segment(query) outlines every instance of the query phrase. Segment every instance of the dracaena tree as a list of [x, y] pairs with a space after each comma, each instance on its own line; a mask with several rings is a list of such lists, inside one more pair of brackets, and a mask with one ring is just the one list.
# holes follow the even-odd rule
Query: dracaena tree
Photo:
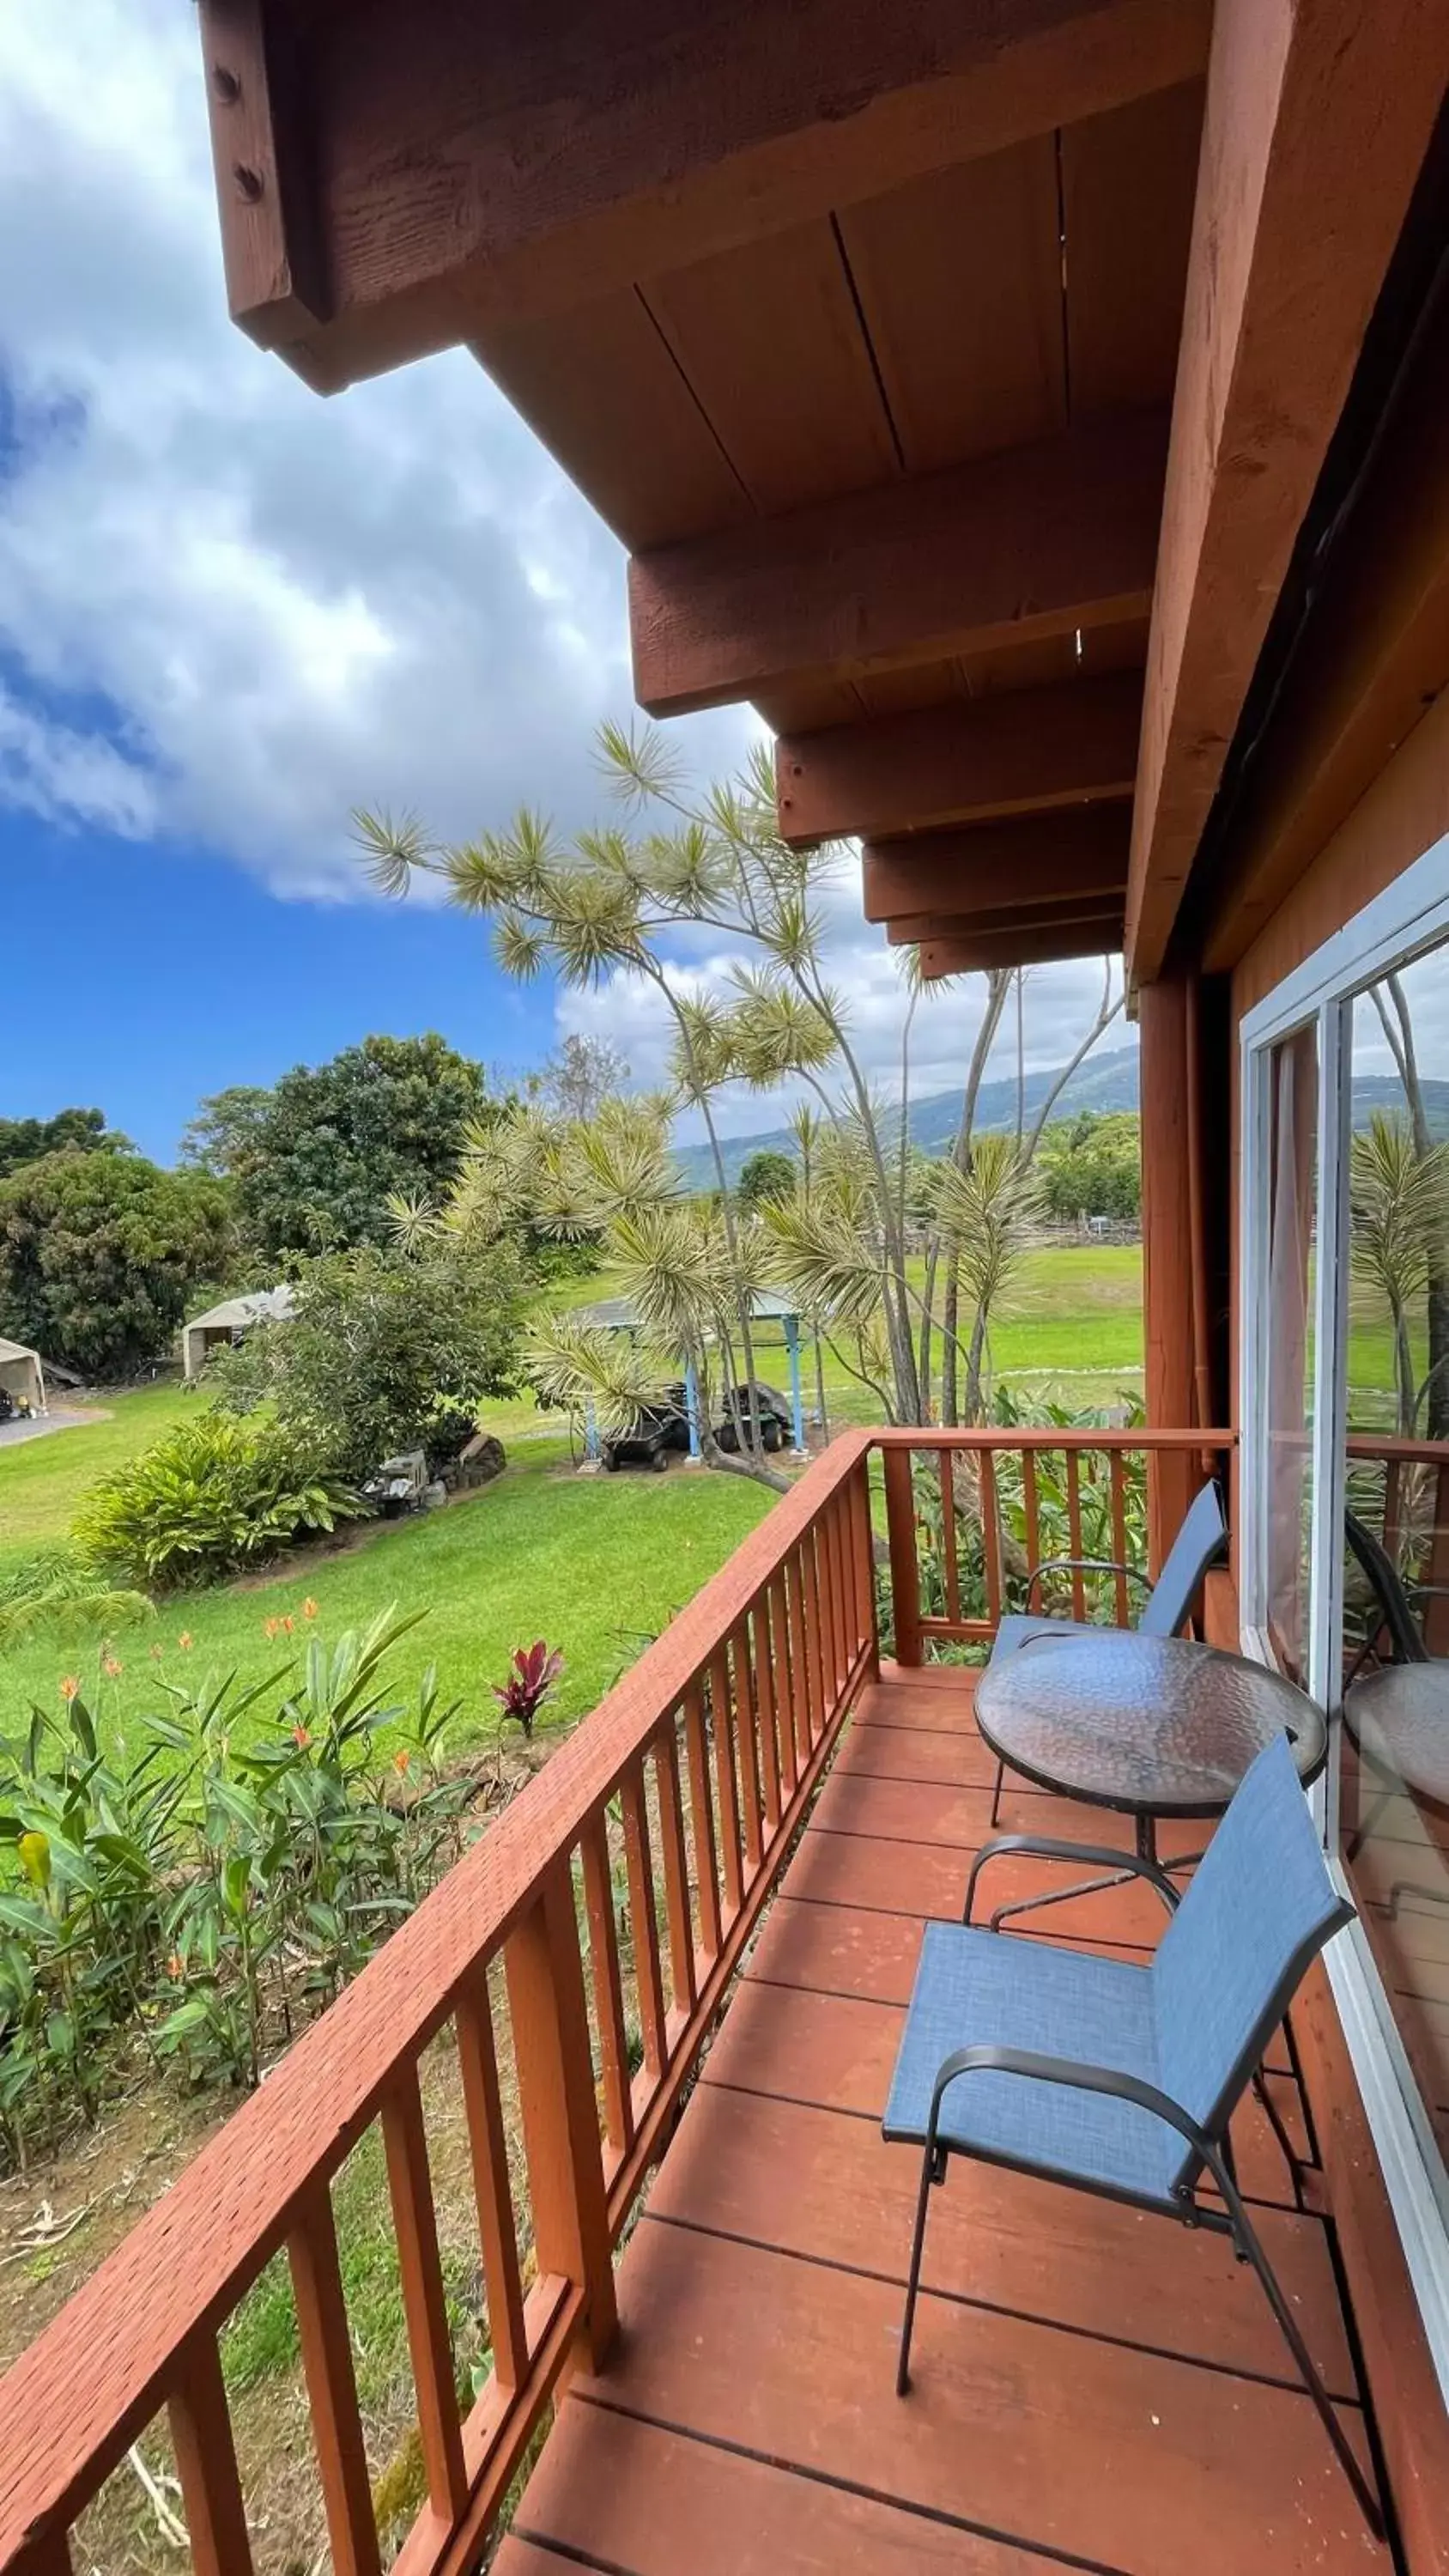
[[[359, 811], [354, 823], [375, 882], [401, 896], [418, 870], [439, 879], [458, 909], [490, 918], [498, 963], [522, 981], [547, 972], [576, 989], [633, 977], [660, 997], [672, 1031], [666, 1097], [635, 1117], [617, 1101], [585, 1127], [527, 1107], [478, 1139], [450, 1198], [448, 1222], [461, 1223], [499, 1187], [510, 1154], [523, 1208], [536, 1226], [591, 1227], [619, 1266], [656, 1351], [560, 1318], [536, 1358], [541, 1385], [576, 1408], [587, 1396], [605, 1426], [649, 1400], [687, 1358], [705, 1377], [718, 1360], [728, 1405], [736, 1358], [753, 1382], [752, 1301], [761, 1287], [780, 1283], [892, 1419], [910, 1424], [932, 1418], [938, 1354], [945, 1419], [956, 1419], [959, 1353], [969, 1401], [978, 1401], [991, 1301], [1005, 1272], [981, 1264], [967, 1332], [957, 1331], [970, 1190], [938, 1201], [924, 1193], [908, 1130], [911, 1026], [924, 997], [911, 950], [900, 952], [911, 986], [897, 1095], [882, 1099], [868, 1081], [843, 1000], [823, 966], [825, 908], [846, 863], [841, 843], [797, 852], [779, 836], [768, 756], [758, 753], [741, 777], [691, 798], [659, 734], [602, 728], [601, 763], [627, 818], [564, 842], [536, 812], [465, 844], [437, 843], [416, 820]], [[815, 1169], [804, 1156], [796, 1204], [743, 1205], [728, 1188], [719, 1132], [719, 1101], [733, 1084], [768, 1092], [787, 1082], [814, 1102]], [[668, 1156], [668, 1120], [683, 1107], [699, 1114], [717, 1178], [711, 1203], [686, 1200]], [[970, 1175], [974, 1102], [1010, 977], [991, 977], [951, 1163], [963, 1186]], [[682, 957], [704, 932], [734, 960], [722, 991], [707, 992]], [[1023, 1178], [1030, 1156], [1019, 1143], [1006, 1163], [993, 1163], [995, 1197], [1017, 1200], [1021, 1233], [1035, 1204]], [[736, 1427], [743, 1469], [775, 1484], [749, 1407]], [[918, 1241], [927, 1252], [924, 1290], [907, 1255]], [[1121, 1004], [1104, 1002], [1092, 1038]]]

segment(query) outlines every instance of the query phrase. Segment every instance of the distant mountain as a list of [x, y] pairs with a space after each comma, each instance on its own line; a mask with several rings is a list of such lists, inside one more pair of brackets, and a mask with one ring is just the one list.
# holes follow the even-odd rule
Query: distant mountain
[[[1089, 1058], [1065, 1086], [1052, 1115], [1060, 1120], [1089, 1110], [1100, 1114], [1138, 1110], [1138, 1048], [1129, 1045]], [[912, 1102], [909, 1124], [912, 1143], [931, 1156], [946, 1151], [957, 1133], [963, 1095], [960, 1089], [934, 1093]], [[1403, 1090], [1396, 1076], [1359, 1075], [1352, 1082], [1352, 1107], [1354, 1128], [1362, 1130], [1374, 1110], [1404, 1111]], [[979, 1094], [976, 1126], [982, 1133], [1016, 1126], [1017, 1086], [1013, 1075], [985, 1082]], [[759, 1150], [793, 1151], [789, 1129], [779, 1127], [755, 1134], [723, 1140], [722, 1151], [728, 1181], [733, 1187], [747, 1158]], [[1422, 1084], [1427, 1119], [1436, 1141], [1449, 1140], [1449, 1080], [1425, 1079]], [[715, 1186], [713, 1162], [707, 1146], [676, 1147], [676, 1158], [691, 1188], [704, 1190]], [[1029, 1124], [1057, 1077], [1059, 1068], [1027, 1073], [1024, 1089], [1026, 1116]]]
[[[1101, 1113], [1138, 1108], [1138, 1051], [1133, 1045], [1089, 1058], [1064, 1088], [1053, 1115], [1067, 1118], [1087, 1109]], [[964, 1091], [960, 1088], [927, 1095], [911, 1103], [909, 1126], [912, 1141], [927, 1155], [946, 1151], [958, 1128]], [[978, 1096], [976, 1126], [983, 1132], [1016, 1126], [1017, 1088], [1015, 1075], [985, 1082]], [[780, 1127], [761, 1133], [723, 1140], [722, 1151], [728, 1182], [733, 1186], [746, 1160], [758, 1150], [792, 1151], [789, 1129]], [[691, 1188], [708, 1189], [714, 1185], [715, 1174], [708, 1146], [676, 1147], [676, 1157]], [[1027, 1073], [1024, 1088], [1025, 1113], [1029, 1124], [1058, 1076], [1060, 1067]]]

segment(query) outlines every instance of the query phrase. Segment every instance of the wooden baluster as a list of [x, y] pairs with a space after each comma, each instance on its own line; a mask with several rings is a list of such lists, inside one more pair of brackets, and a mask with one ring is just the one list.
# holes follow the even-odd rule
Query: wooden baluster
[[1439, 1466], [1433, 1480], [1433, 1516], [1428, 1557], [1424, 1578], [1429, 1589], [1424, 1601], [1423, 1637], [1431, 1658], [1449, 1657], [1449, 1464]]
[[671, 1972], [671, 1989], [675, 2008], [687, 2018], [696, 2001], [694, 1938], [687, 1869], [674, 1719], [672, 1715], [654, 1745], [654, 1768], [661, 1834]]
[[942, 1558], [945, 1599], [945, 1615], [950, 1622], [960, 1623], [961, 1615], [953, 1453], [944, 1447], [938, 1454], [942, 1523]]
[[802, 1572], [798, 1548], [792, 1548], [785, 1562], [784, 1577], [789, 1616], [790, 1713], [797, 1779], [805, 1773], [810, 1758], [810, 1717], [808, 1691], [808, 1661]]
[[854, 1583], [855, 1619], [853, 1649], [867, 1643], [872, 1647], [871, 1669], [878, 1677], [879, 1661], [876, 1608], [874, 1538], [872, 1518], [869, 1462], [863, 1459], [851, 1480], [850, 1503], [849, 1551]]
[[579, 2283], [586, 2293], [586, 2318], [571, 2357], [579, 2366], [601, 2367], [618, 2331], [609, 2225], [572, 1876], [564, 1859], [543, 1880], [537, 1895], [506, 1943], [505, 1962], [539, 2273]]
[[826, 1705], [822, 1635], [822, 1614], [820, 1584], [813, 1529], [802, 1534], [799, 1552], [802, 1576], [806, 1640], [809, 1720], [809, 1740], [813, 1749], [823, 1729]]
[[727, 1658], [722, 1647], [711, 1658], [708, 1669], [716, 1786], [718, 1797], [718, 1837], [726, 1915], [731, 1921], [741, 1905], [743, 1891], [739, 1815], [733, 1756], [731, 1697]]
[[712, 1958], [717, 1955], [722, 1942], [714, 1823], [702, 1685], [697, 1679], [687, 1687], [683, 1702], [687, 1767], [702, 1949]]
[[[492, 2017], [486, 1970], [479, 1967], [460, 1990], [455, 2018], [460, 2071], [469, 2135], [487, 2307], [495, 2373], [500, 2388], [511, 2391], [521, 2386], [527, 2377], [528, 2355], [511, 2186]], [[604, 2005], [600, 1998], [599, 2017], [607, 2090], [609, 2054]]]
[[234, 2439], [215, 2335], [203, 2332], [192, 2337], [177, 2356], [175, 2381], [168, 2398], [168, 2413], [195, 2576], [250, 2576], [252, 2561]]
[[828, 1501], [817, 1518], [813, 1533], [819, 1607], [822, 1689], [822, 1718], [827, 1721], [834, 1708], [838, 1678], [838, 1639], [836, 1579], [831, 1538], [832, 1504]]
[[599, 2040], [607, 2138], [611, 2147], [622, 2157], [632, 2142], [634, 2132], [621, 1973], [606, 1820], [601, 1814], [583, 1832], [581, 1843], [591, 1971]]
[[404, 2309], [417, 2403], [420, 2441], [430, 2504], [447, 2523], [460, 2514], [468, 2491], [417, 2068], [408, 2063], [397, 2071], [382, 2102], [382, 2127], [398, 2250]]
[[851, 1494], [848, 1486], [834, 1499], [830, 1522], [837, 1606], [837, 1698], [849, 1675], [857, 1644], [851, 1533]]
[[896, 1663], [903, 1667], [918, 1667], [922, 1660], [920, 1598], [915, 1511], [910, 1450], [901, 1446], [886, 1449], [883, 1463]]
[[[1074, 1448], [1065, 1452], [1065, 1463], [1068, 1507], [1069, 1553], [1074, 1558], [1082, 1554], [1082, 1531], [1079, 1456]], [[1074, 1570], [1072, 1577], [1073, 1617], [1080, 1621], [1086, 1618], [1085, 1582], [1082, 1573]]]
[[984, 1448], [978, 1455], [981, 1528], [983, 1536], [983, 1553], [988, 1617], [994, 1630], [999, 1626], [1002, 1614], [1002, 1578], [1001, 1539], [994, 1454]]
[[770, 1623], [774, 1647], [773, 1678], [777, 1741], [784, 1792], [793, 1795], [799, 1776], [795, 1706], [794, 1640], [792, 1634], [793, 1606], [783, 1572], [777, 1572], [769, 1581]]
[[[1112, 1555], [1122, 1564], [1127, 1560], [1125, 1459], [1122, 1452], [1114, 1450], [1109, 1457], [1111, 1499]], [[1124, 1628], [1132, 1624], [1132, 1613], [1126, 1575], [1119, 1572], [1115, 1579], [1115, 1604], [1117, 1625]]]
[[334, 2576], [378, 2576], [380, 2559], [357, 2393], [353, 2356], [330, 2195], [323, 2180], [303, 2205], [287, 2247], [320, 2482], [322, 2487]]
[[755, 1686], [751, 1668], [750, 1628], [743, 1620], [732, 1635], [731, 1654], [734, 1679], [742, 1822], [746, 1862], [752, 1879], [762, 1862], [760, 1768]]
[[[1025, 1541], [1028, 1569], [1039, 1565], [1042, 1549], [1039, 1500], [1035, 1451], [1025, 1448], [1022, 1459]], [[1040, 1607], [1039, 1585], [1029, 1584], [1025, 1605], [1029, 1612]]]
[[776, 1731], [776, 1675], [770, 1629], [768, 1592], [762, 1592], [752, 1608], [750, 1619], [753, 1641], [756, 1715], [764, 1817], [764, 1844], [768, 1849], [780, 1820], [781, 1806], [778, 1741]]
[[625, 1773], [620, 1787], [637, 1995], [646, 2069], [656, 2081], [662, 2076], [667, 2054], [666, 2020], [654, 1892], [652, 1851], [641, 1761], [637, 1757]]
[[1396, 1458], [1385, 1461], [1383, 1521], [1383, 1548], [1397, 1570], [1403, 1538], [1403, 1480], [1400, 1463]]

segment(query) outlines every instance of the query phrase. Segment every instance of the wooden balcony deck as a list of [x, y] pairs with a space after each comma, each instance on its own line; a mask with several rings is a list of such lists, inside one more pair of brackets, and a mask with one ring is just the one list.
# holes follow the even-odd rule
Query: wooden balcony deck
[[[498, 2576], [795, 2576], [949, 2568], [970, 2576], [1028, 2576], [1060, 2566], [1134, 2576], [1305, 2576], [1393, 2563], [1366, 2533], [1253, 2279], [1222, 2240], [1021, 2178], [955, 2163], [932, 2216], [910, 2398], [893, 2395], [894, 2357], [918, 2165], [913, 2153], [881, 2143], [879, 2122], [925, 1918], [959, 1916], [971, 1852], [986, 1835], [993, 1764], [973, 1724], [970, 1677], [943, 1667], [896, 1675], [866, 1690], [620, 2264], [620, 2345], [606, 2370], [574, 2380], [495, 2564]], [[1356, 2441], [1369, 2432], [1328, 2226], [1298, 2212], [1268, 2125], [1256, 2108], [1239, 2121], [1238, 2166], [1268, 2247]], [[1139, 1952], [1161, 1926], [1154, 1898], [1126, 1889], [1038, 1917], [1039, 1933]], [[1009, 1787], [1000, 1822], [1117, 1839], [1104, 1815]], [[1305, 2113], [1281, 2049], [1271, 2084], [1305, 2148]]]

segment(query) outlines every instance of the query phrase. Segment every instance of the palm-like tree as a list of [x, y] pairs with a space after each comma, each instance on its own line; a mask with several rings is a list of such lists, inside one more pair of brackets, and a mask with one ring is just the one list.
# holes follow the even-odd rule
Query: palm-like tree
[[1399, 1435], [1413, 1436], [1431, 1382], [1417, 1383], [1410, 1328], [1411, 1309], [1424, 1297], [1449, 1243], [1449, 1145], [1431, 1145], [1423, 1151], [1406, 1119], [1375, 1110], [1366, 1129], [1352, 1137], [1349, 1172], [1353, 1256], [1380, 1291], [1389, 1309], [1393, 1334]]

